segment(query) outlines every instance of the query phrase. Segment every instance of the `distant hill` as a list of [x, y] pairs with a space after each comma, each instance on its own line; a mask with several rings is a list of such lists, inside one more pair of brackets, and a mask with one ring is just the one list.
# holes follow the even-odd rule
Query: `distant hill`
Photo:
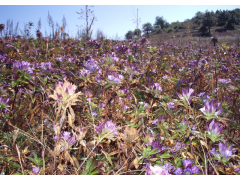
[[[148, 37], [150, 41], [160, 42], [164, 42], [172, 40], [179, 41], [185, 41], [191, 39], [195, 39], [202, 37], [207, 37], [216, 36], [221, 38], [226, 37], [237, 40], [237, 38], [239, 42], [240, 32], [240, 8], [230, 11], [222, 11], [217, 10], [216, 12], [211, 12], [207, 11], [204, 13], [198, 11], [192, 19], [188, 19], [183, 22], [174, 22], [170, 24], [162, 18], [158, 18], [163, 20], [165, 24], [157, 23], [157, 16], [153, 27], [152, 31], [147, 34], [143, 34], [142, 36]], [[160, 28], [162, 24], [163, 28]], [[238, 43], [237, 46], [240, 46]]]

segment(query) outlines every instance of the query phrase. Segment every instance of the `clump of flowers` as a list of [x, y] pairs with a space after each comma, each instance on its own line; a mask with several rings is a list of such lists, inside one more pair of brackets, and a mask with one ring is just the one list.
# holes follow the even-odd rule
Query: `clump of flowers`
[[147, 164], [146, 171], [145, 175], [171, 175], [168, 170], [165, 166], [161, 166], [157, 165], [153, 166], [151, 164]]
[[127, 46], [123, 45], [118, 45], [116, 48], [116, 49], [118, 52], [118, 53], [122, 55], [123, 54], [125, 54], [129, 52], [129, 48]]
[[191, 105], [189, 104], [193, 101], [190, 99], [192, 99], [194, 92], [194, 90], [192, 88], [188, 89], [186, 89], [182, 88], [182, 94], [177, 93], [178, 97], [183, 101], [185, 105]]
[[175, 172], [173, 172], [177, 175], [186, 175], [199, 174], [199, 168], [197, 166], [193, 165], [192, 166], [192, 161], [188, 159], [189, 160], [183, 160], [184, 170], [181, 168], [177, 168]]
[[79, 76], [82, 78], [86, 78], [92, 73], [88, 70], [84, 69], [79, 72]]
[[218, 79], [219, 83], [223, 84], [227, 84], [231, 83], [231, 81], [224, 79]]
[[104, 137], [105, 136], [106, 138], [110, 139], [114, 137], [118, 136], [117, 127], [116, 125], [109, 120], [106, 123], [100, 122], [96, 128], [96, 131], [100, 137]]
[[211, 153], [220, 161], [224, 163], [224, 164], [228, 162], [228, 160], [232, 157], [233, 153], [234, 153], [232, 149], [232, 145], [228, 147], [227, 144], [227, 142], [223, 143], [219, 143], [219, 153], [217, 153], [215, 148], [211, 148], [213, 149], [209, 152]]
[[86, 62], [84, 62], [83, 66], [92, 73], [92, 72], [97, 71], [99, 72], [97, 73], [101, 73], [101, 70], [99, 66], [98, 67], [98, 62], [96, 60], [91, 57], [90, 56], [90, 60], [89, 58]]
[[220, 135], [223, 128], [223, 126], [220, 127], [219, 125], [219, 121], [216, 125], [215, 123], [215, 119], [213, 119], [211, 123], [208, 125], [207, 126], [207, 131], [208, 135], [207, 136], [214, 142], [218, 140], [220, 140]]
[[65, 83], [59, 82], [57, 83], [54, 92], [54, 94], [49, 96], [50, 97], [57, 101], [58, 103], [62, 103], [62, 104], [64, 107], [70, 105], [75, 105], [78, 100], [77, 101], [77, 96], [82, 94], [81, 92], [75, 93], [77, 86], [67, 81], [63, 82]]
[[142, 37], [138, 40], [140, 40], [143, 45], [146, 41], [147, 43], [147, 38], [146, 37]]
[[6, 99], [2, 97], [0, 97], [0, 111], [3, 110], [5, 114], [6, 113], [8, 112], [6, 111], [11, 111], [7, 108], [11, 106], [9, 106], [10, 101], [9, 103], [9, 98]]
[[91, 39], [86, 43], [88, 44], [92, 47], [100, 48], [101, 44], [101, 43], [93, 39]]
[[18, 70], [25, 70], [26, 73], [32, 74], [33, 73], [33, 69], [35, 68], [31, 67], [30, 68], [31, 64], [29, 62], [21, 61], [22, 62], [17, 61], [13, 63], [13, 69]]
[[157, 95], [159, 95], [162, 90], [162, 88], [158, 83], [154, 83], [149, 86], [149, 91], [155, 93]]
[[[74, 134], [71, 138], [70, 136], [70, 132], [64, 131], [59, 139], [59, 144], [57, 145], [57, 149], [61, 150], [59, 151], [61, 152], [68, 149], [77, 142], [76, 137]], [[58, 138], [56, 135], [55, 137], [56, 141]]]
[[113, 74], [108, 75], [108, 80], [112, 81], [116, 84], [120, 84], [120, 83], [124, 78], [124, 76], [115, 72], [111, 73]]
[[62, 126], [62, 124], [66, 115], [66, 111], [68, 107], [70, 111], [69, 117], [72, 116], [70, 117], [74, 120], [75, 115], [73, 110], [71, 107], [72, 105], [76, 105], [80, 100], [78, 98], [79, 95], [83, 95], [81, 92], [75, 93], [77, 86], [67, 81], [63, 82], [65, 83], [59, 82], [57, 83], [54, 92], [54, 94], [50, 95], [49, 94], [49, 98], [53, 98], [56, 102], [55, 101], [54, 107], [58, 106], [57, 107], [55, 110], [56, 113], [57, 111], [57, 117], [61, 111], [62, 112], [62, 116], [60, 121]]
[[51, 62], [41, 62], [40, 67], [44, 70], [49, 71], [53, 69], [53, 66]]
[[219, 110], [221, 105], [220, 103], [215, 103], [214, 105], [214, 101], [207, 101], [207, 99], [204, 103], [204, 107], [199, 110], [202, 111], [207, 119], [208, 120], [212, 119], [217, 118], [219, 114], [223, 111], [223, 109]]

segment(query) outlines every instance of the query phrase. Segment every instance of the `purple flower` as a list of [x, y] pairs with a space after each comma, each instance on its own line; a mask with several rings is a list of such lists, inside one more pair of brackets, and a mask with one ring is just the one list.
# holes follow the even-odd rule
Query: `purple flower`
[[170, 103], [167, 103], [169, 109], [173, 110], [175, 107], [173, 102], [168, 102]]
[[210, 97], [207, 92], [202, 92], [197, 95], [199, 96], [197, 97], [206, 99], [210, 98]]
[[5, 45], [9, 48], [13, 46], [10, 44]]
[[157, 125], [158, 125], [158, 119], [154, 119], [156, 120], [152, 121], [152, 124]]
[[125, 54], [129, 52], [129, 48], [127, 46], [123, 45], [120, 45], [116, 47], [116, 51], [117, 50], [119, 54]]
[[79, 76], [84, 78], [85, 77], [89, 76], [91, 73], [89, 70], [86, 70], [84, 69], [79, 72]]
[[52, 70], [53, 68], [53, 66], [51, 62], [41, 62], [40, 67], [45, 70]]
[[207, 116], [205, 116], [208, 120], [210, 119], [214, 119], [212, 118], [218, 117], [218, 116], [223, 110], [224, 109], [218, 110], [220, 108], [221, 104], [219, 103], [214, 104], [214, 101], [208, 101], [206, 100], [204, 104], [204, 107], [199, 110], [201, 111]]
[[192, 161], [190, 160], [183, 160], [184, 167], [187, 168], [191, 168], [191, 165]]
[[96, 117], [97, 115], [97, 113], [95, 112], [93, 112], [91, 113], [93, 117]]
[[162, 91], [162, 87], [157, 83], [152, 83], [154, 84], [150, 85], [149, 89], [153, 91]]
[[70, 136], [70, 132], [64, 131], [62, 135], [63, 138], [67, 141], [68, 140]]
[[150, 164], [147, 164], [147, 167], [145, 175], [170, 175], [167, 169], [164, 169], [163, 167], [156, 165], [154, 167]]
[[192, 169], [192, 173], [195, 174], [199, 174], [199, 168], [196, 167], [198, 166], [193, 165], [191, 171]]
[[185, 175], [189, 175], [193, 174], [192, 169], [188, 167], [189, 168], [184, 169], [184, 173]]
[[117, 126], [108, 120], [105, 124], [102, 122], [98, 123], [100, 124], [96, 127], [96, 130], [99, 135], [103, 135], [107, 133], [109, 133], [106, 137], [110, 138], [118, 135], [117, 128]]
[[147, 38], [146, 37], [142, 37], [138, 40], [140, 40], [143, 45], [146, 41], [147, 43]]
[[223, 128], [223, 126], [220, 127], [219, 125], [219, 121], [216, 125], [215, 123], [215, 119], [213, 119], [211, 123], [208, 125], [207, 126], [207, 131], [209, 136], [208, 136], [214, 143], [217, 139], [218, 140], [219, 137]]
[[9, 102], [10, 104], [9, 99], [9, 98], [6, 99], [0, 96], [0, 110], [3, 109], [7, 109], [5, 108], [10, 107], [9, 104], [10, 106]]
[[219, 151], [220, 153], [225, 159], [229, 159], [232, 155], [233, 151], [232, 153], [232, 145], [229, 147], [227, 147], [227, 142], [223, 143], [219, 143]]
[[13, 69], [20, 70], [25, 70], [27, 73], [32, 74], [33, 73], [33, 69], [35, 68], [29, 66], [32, 65], [28, 62], [22, 61], [21, 62], [17, 61], [13, 63]]
[[182, 168], [177, 168], [177, 171], [176, 169], [174, 173], [177, 175], [182, 175], [183, 173], [183, 172]]
[[177, 152], [179, 149], [187, 147], [186, 146], [186, 144], [179, 142], [178, 141], [172, 149], [171, 148], [171, 153]]
[[73, 145], [77, 142], [76, 137], [74, 134], [71, 138], [70, 136], [70, 132], [64, 131], [62, 134], [61, 138], [60, 139], [60, 145], [61, 149], [60, 147], [61, 152], [65, 150], [66, 149], [67, 149]]
[[34, 175], [38, 175], [38, 174], [40, 170], [41, 169], [37, 167], [33, 167], [35, 168], [32, 168], [32, 170], [34, 174]]
[[182, 94], [181, 96], [178, 92], [177, 94], [182, 101], [187, 104], [190, 105], [192, 97], [194, 93], [194, 90], [192, 88], [188, 89], [186, 89], [182, 88]]
[[219, 153], [217, 153], [215, 148], [213, 148], [210, 152], [216, 157], [224, 163], [226, 163], [229, 159], [230, 158], [231, 158], [233, 153], [232, 146], [232, 145], [228, 147], [227, 144], [227, 142], [223, 143], [219, 143]]
[[232, 82], [225, 79], [218, 79], [218, 81], [222, 84], [228, 84]]
[[168, 163], [167, 163], [162, 166], [163, 168], [164, 169], [169, 171], [167, 172], [173, 172], [176, 168], [170, 164]]
[[114, 83], [119, 84], [120, 84], [121, 80], [125, 77], [124, 76], [120, 74], [120, 75], [115, 72], [110, 75], [108, 75], [108, 79], [111, 81], [114, 81]]

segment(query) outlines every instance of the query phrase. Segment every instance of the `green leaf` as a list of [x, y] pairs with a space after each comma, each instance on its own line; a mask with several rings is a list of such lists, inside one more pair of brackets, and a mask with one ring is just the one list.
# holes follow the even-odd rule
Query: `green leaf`
[[106, 89], [111, 86], [115, 84], [116, 83], [112, 83], [107, 85], [103, 88]]
[[33, 163], [37, 165], [38, 163], [36, 160], [30, 157], [25, 157], [27, 158], [33, 162]]
[[91, 175], [95, 175], [99, 173], [99, 171], [94, 171], [89, 174]]
[[159, 157], [162, 158], [169, 158], [173, 156], [168, 154], [167, 154], [163, 154]]
[[13, 166], [15, 168], [20, 168], [22, 167], [18, 164], [14, 162], [9, 162], [9, 164]]
[[89, 159], [86, 163], [86, 170], [89, 171], [90, 169], [90, 167], [92, 163], [92, 159]]
[[177, 167], [181, 167], [182, 165], [182, 161], [178, 161], [177, 166]]

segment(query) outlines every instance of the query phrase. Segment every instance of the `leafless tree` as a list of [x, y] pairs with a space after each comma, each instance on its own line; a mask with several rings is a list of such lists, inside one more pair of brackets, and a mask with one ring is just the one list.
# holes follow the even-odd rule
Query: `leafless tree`
[[[48, 15], [47, 20], [49, 25], [52, 29], [52, 35], [54, 39], [54, 22], [51, 15], [50, 15], [48, 11]], [[51, 33], [50, 32], [50, 34], [51, 34]]]
[[[91, 39], [92, 33], [91, 28], [94, 22], [97, 20], [94, 14], [93, 15], [94, 11], [90, 9], [88, 9], [88, 5], [87, 4], [84, 11], [82, 8], [80, 12], [75, 12], [80, 15], [80, 18], [78, 19], [84, 19], [86, 22], [86, 30], [85, 28], [86, 34], [86, 38], [87, 40]], [[90, 19], [90, 23], [89, 25], [89, 21]]]

